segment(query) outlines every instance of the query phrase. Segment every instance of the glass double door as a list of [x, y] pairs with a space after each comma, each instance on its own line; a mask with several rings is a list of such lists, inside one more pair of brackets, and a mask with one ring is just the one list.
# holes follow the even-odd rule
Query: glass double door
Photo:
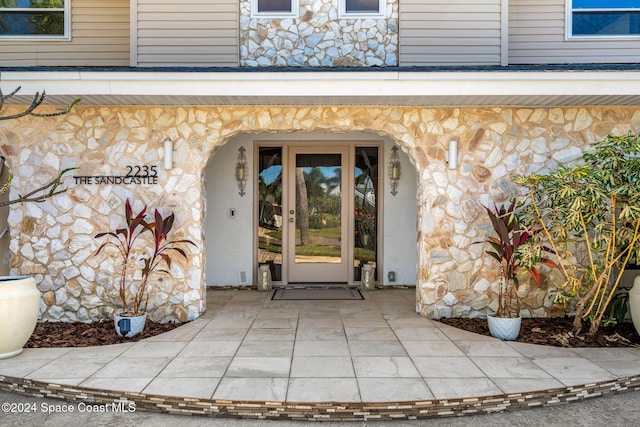
[[[359, 267], [365, 260], [359, 260], [365, 253], [370, 261], [375, 262], [377, 248], [375, 235], [377, 227], [374, 190], [377, 186], [377, 169], [375, 181], [368, 176], [374, 173], [371, 168], [367, 172], [368, 185], [363, 194], [363, 170], [357, 164], [358, 155], [354, 153], [354, 146], [300, 146], [291, 145], [282, 147], [258, 147], [258, 262], [270, 264], [273, 280], [285, 283], [350, 283], [359, 280]], [[363, 207], [365, 203], [371, 213], [366, 219], [372, 224], [367, 231], [368, 237], [363, 237], [362, 221]], [[377, 147], [363, 147], [371, 154], [366, 159], [371, 167], [371, 157], [377, 162]]]

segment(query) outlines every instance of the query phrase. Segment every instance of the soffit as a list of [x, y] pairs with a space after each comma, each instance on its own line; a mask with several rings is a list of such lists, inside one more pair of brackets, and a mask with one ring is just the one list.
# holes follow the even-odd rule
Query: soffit
[[5, 69], [2, 73], [2, 84], [5, 94], [17, 86], [22, 86], [21, 92], [10, 103], [30, 103], [35, 92], [45, 90], [47, 94], [46, 104], [63, 105], [81, 97], [83, 105], [337, 105], [449, 107], [472, 106], [516, 106], [539, 107], [603, 105], [640, 106], [640, 70], [471, 71], [387, 71], [383, 72], [357, 71], [350, 72], [232, 71], [105, 71], [87, 70], [41, 71]]

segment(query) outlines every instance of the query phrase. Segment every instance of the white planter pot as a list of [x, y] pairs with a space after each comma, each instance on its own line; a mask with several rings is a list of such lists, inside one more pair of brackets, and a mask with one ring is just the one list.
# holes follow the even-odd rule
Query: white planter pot
[[26, 276], [0, 276], [0, 360], [20, 354], [24, 345], [28, 341], [36, 326], [39, 314], [41, 295], [33, 278]]
[[632, 320], [635, 328], [638, 334], [640, 334], [640, 274], [634, 280], [634, 284], [632, 288], [629, 292], [629, 307]]
[[114, 314], [114, 325], [117, 336], [122, 336], [126, 338], [130, 338], [140, 333], [144, 328], [146, 321], [147, 316], [145, 312], [145, 314], [136, 316], [123, 316], [118, 314]]
[[492, 336], [504, 340], [515, 340], [519, 335], [521, 324], [521, 317], [513, 318], [507, 318], [495, 317], [490, 314], [487, 318], [489, 329]]

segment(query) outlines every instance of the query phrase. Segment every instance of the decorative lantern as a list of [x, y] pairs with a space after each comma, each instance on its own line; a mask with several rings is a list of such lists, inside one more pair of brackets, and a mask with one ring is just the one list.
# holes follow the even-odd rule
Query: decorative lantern
[[388, 169], [388, 173], [389, 181], [391, 189], [391, 193], [394, 197], [397, 194], [397, 190], [400, 179], [401, 173], [401, 169], [400, 162], [398, 154], [398, 147], [394, 146], [391, 150], [391, 155], [389, 161]]
[[375, 268], [369, 264], [365, 264], [362, 268], [362, 282], [361, 280], [363, 290], [370, 291], [375, 290]]
[[261, 264], [258, 268], [258, 276], [257, 287], [258, 291], [262, 291], [266, 292], [272, 290], [272, 278], [270, 270], [270, 266], [267, 264]]
[[235, 176], [238, 186], [240, 190], [239, 193], [242, 197], [246, 194], [245, 191], [248, 175], [248, 170], [247, 159], [245, 153], [245, 148], [241, 146], [238, 151], [239, 151], [237, 160], [235, 168]]

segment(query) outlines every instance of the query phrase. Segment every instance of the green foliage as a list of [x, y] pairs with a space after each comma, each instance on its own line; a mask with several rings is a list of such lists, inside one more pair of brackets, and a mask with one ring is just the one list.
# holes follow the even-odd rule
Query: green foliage
[[341, 203], [340, 205], [341, 199], [339, 195], [333, 195], [322, 194], [318, 195], [315, 195], [308, 198], [308, 204], [310, 212], [320, 212], [328, 214], [336, 215], [340, 215]]
[[582, 157], [580, 162], [571, 166], [561, 166], [558, 170], [545, 175], [534, 174], [516, 177], [513, 181], [529, 190], [521, 203], [521, 220], [527, 228], [538, 227], [543, 231], [539, 237], [548, 243], [559, 260], [565, 281], [560, 292], [556, 293], [557, 301], [566, 303], [571, 297], [576, 299], [576, 320], [573, 333], [580, 333], [582, 319], [591, 318], [590, 334], [595, 334], [600, 325], [606, 309], [612, 299], [623, 272], [630, 259], [639, 252], [640, 204], [640, 138], [630, 133], [622, 136], [609, 136], [594, 144]]
[[376, 254], [375, 250], [373, 250], [361, 248], [356, 247], [355, 249], [354, 247], [354, 259], [361, 261], [362, 264], [366, 264], [368, 262], [376, 262]]
[[259, 249], [261, 249], [271, 253], [282, 253], [282, 246], [274, 244], [261, 241], [258, 244]]
[[608, 305], [605, 311], [604, 318], [604, 326], [613, 326], [620, 323], [624, 322], [629, 309], [629, 294], [625, 291], [616, 294]]
[[375, 210], [372, 212], [364, 207], [356, 207], [354, 214], [354, 242], [356, 248], [360, 248], [367, 249], [375, 252], [377, 244], [377, 231]]
[[309, 225], [310, 229], [336, 228], [340, 226], [340, 218], [336, 215], [332, 214], [320, 213], [314, 213], [309, 216]]

